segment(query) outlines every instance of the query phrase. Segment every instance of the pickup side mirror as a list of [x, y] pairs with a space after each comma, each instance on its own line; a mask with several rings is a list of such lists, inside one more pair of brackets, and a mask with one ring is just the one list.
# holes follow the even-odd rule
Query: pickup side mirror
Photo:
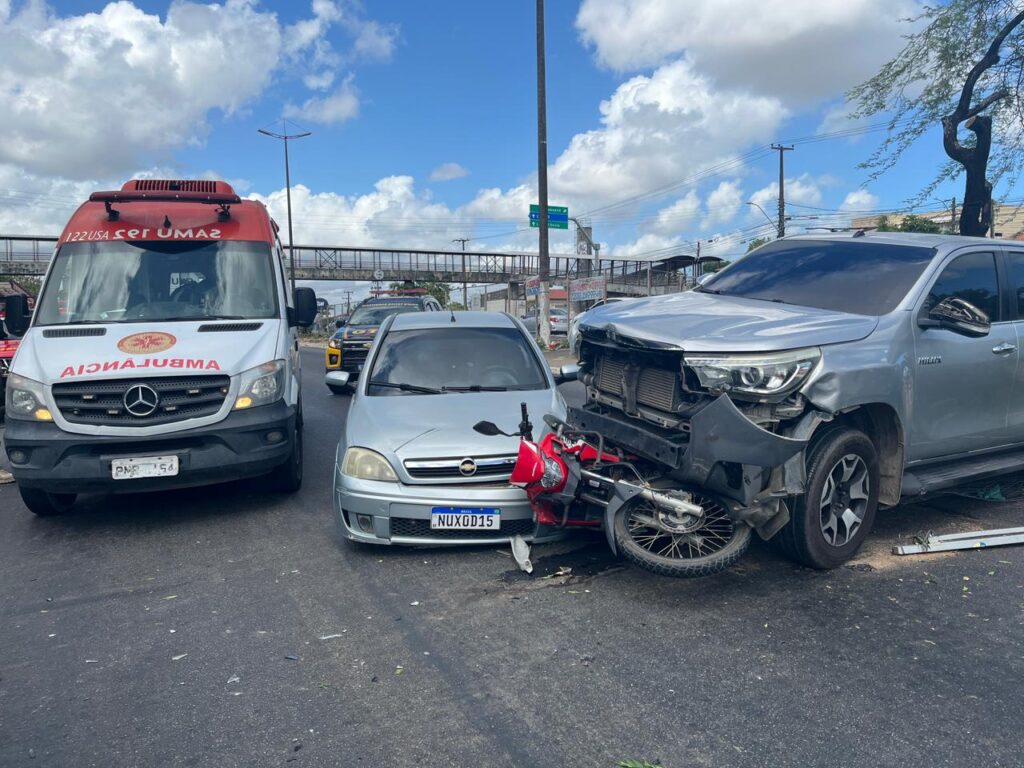
[[23, 295], [15, 294], [6, 297], [4, 301], [5, 305], [5, 317], [4, 322], [8, 330], [15, 336], [20, 336], [24, 334], [30, 324], [31, 316], [26, 299]]
[[294, 312], [292, 320], [292, 324], [300, 327], [306, 328], [312, 325], [317, 313], [317, 304], [315, 292], [311, 288], [305, 287], [297, 287], [294, 293]]
[[933, 327], [943, 328], [965, 336], [974, 337], [982, 337], [988, 335], [991, 330], [991, 320], [986, 313], [974, 305], [961, 298], [951, 296], [943, 299], [930, 309], [927, 315], [919, 319], [919, 325], [924, 328]]

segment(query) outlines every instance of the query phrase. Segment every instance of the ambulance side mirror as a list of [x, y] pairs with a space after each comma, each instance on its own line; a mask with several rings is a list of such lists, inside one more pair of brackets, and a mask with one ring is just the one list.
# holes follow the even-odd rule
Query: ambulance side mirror
[[26, 299], [23, 295], [15, 294], [6, 297], [4, 301], [5, 305], [5, 317], [4, 322], [9, 332], [16, 336], [22, 336], [28, 328], [31, 318]]
[[312, 288], [304, 287], [299, 287], [295, 289], [294, 298], [294, 312], [292, 320], [292, 324], [300, 327], [307, 328], [313, 323], [317, 313], [317, 303], [315, 293]]

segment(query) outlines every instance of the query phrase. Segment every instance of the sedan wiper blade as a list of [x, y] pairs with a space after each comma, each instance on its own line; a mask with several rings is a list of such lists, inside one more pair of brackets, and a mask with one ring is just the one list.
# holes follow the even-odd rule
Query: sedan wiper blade
[[508, 391], [509, 387], [505, 386], [495, 386], [473, 385], [467, 386], [446, 386], [442, 387], [442, 391], [453, 392], [499, 392]]
[[406, 391], [430, 394], [444, 394], [443, 390], [423, 386], [415, 385], [403, 382], [400, 383], [377, 381], [370, 380], [369, 386], [376, 386], [388, 388], [398, 389], [402, 391]]

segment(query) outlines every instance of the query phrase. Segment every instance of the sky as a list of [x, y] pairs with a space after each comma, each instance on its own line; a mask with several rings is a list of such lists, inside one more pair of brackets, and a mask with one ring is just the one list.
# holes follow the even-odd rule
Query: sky
[[[534, 2], [283, 0], [126, 0], [115, 2], [0, 0], [0, 116], [0, 234], [55, 235], [86, 195], [136, 177], [226, 179], [243, 195], [264, 201], [282, 226], [286, 220], [282, 145], [257, 129], [312, 133], [290, 144], [293, 218], [296, 245], [457, 248], [452, 239], [469, 237], [469, 249], [537, 251], [537, 231], [528, 228], [528, 208], [537, 198], [536, 43]], [[860, 167], [882, 135], [869, 122], [849, 120], [844, 94], [900, 51], [918, 0], [547, 0], [546, 22], [549, 202], [590, 223], [604, 255], [655, 258], [685, 253], [741, 254], [754, 237], [774, 235], [774, 225], [750, 201], [776, 217], [778, 161], [771, 142], [793, 143], [785, 158], [788, 231], [845, 223], [860, 212], [899, 209], [924, 186], [944, 159], [939, 131], [928, 132], [895, 169], [873, 182]], [[552, 252], [573, 251], [573, 229], [551, 232]], [[352, 285], [319, 283], [316, 288], [334, 302]], [[955, 185], [936, 190], [935, 210], [963, 191]]]

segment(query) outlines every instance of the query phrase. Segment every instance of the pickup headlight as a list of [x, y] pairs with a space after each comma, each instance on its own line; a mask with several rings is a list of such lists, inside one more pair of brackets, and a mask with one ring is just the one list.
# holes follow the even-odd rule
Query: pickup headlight
[[341, 349], [341, 339], [330, 338], [328, 342], [328, 348], [337, 350]]
[[815, 347], [776, 353], [721, 355], [686, 355], [684, 361], [695, 373], [701, 385], [708, 390], [719, 392], [731, 392], [759, 399], [780, 399], [796, 390], [804, 381], [820, 359], [820, 350]]
[[41, 421], [53, 421], [53, 415], [45, 405], [45, 388], [43, 384], [16, 374], [12, 374], [7, 378], [5, 402], [6, 417], [18, 419]]
[[284, 360], [274, 360], [240, 373], [240, 385], [234, 406], [236, 410], [265, 405], [275, 402], [283, 396], [286, 366]]
[[398, 482], [398, 479], [392, 467], [385, 457], [374, 451], [359, 447], [351, 447], [346, 450], [341, 469], [342, 473], [353, 478], [384, 482]]

